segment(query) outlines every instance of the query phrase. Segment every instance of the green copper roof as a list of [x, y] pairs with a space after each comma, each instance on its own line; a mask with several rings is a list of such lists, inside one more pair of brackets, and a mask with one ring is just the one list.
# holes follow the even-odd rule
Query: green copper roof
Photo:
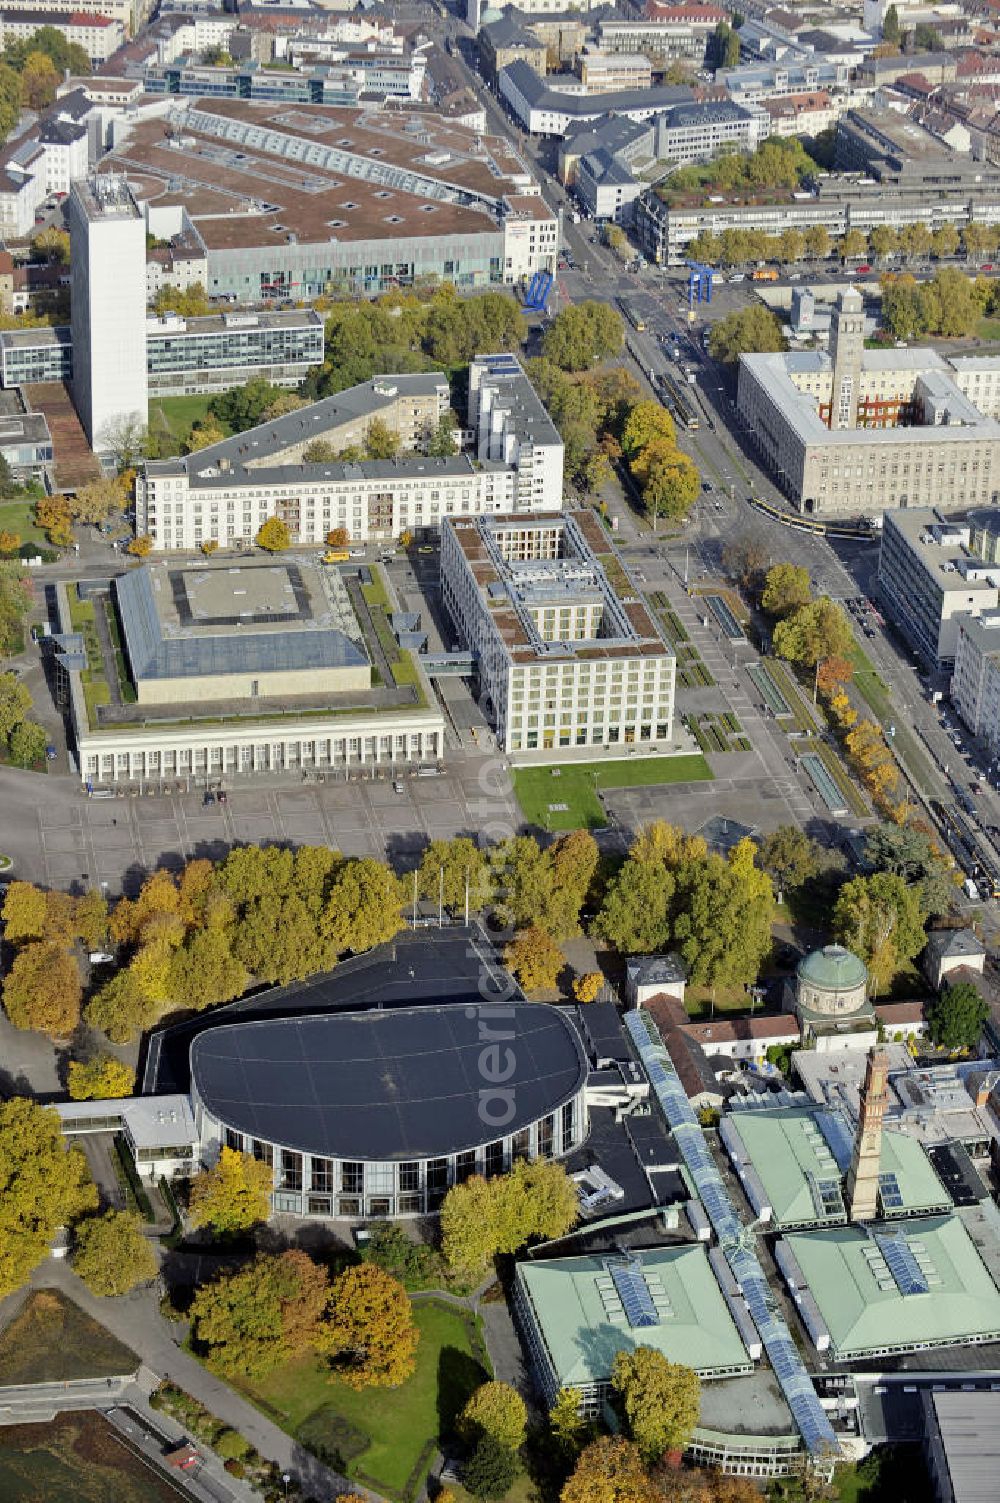
[[817, 987], [833, 991], [854, 989], [867, 981], [867, 970], [861, 959], [840, 945], [829, 945], [804, 957], [797, 967], [798, 978]]
[[[729, 1130], [737, 1133], [759, 1177], [773, 1211], [773, 1223], [778, 1229], [818, 1225], [843, 1224], [848, 1217], [841, 1195], [833, 1193], [824, 1200], [819, 1187], [831, 1183], [840, 1188], [843, 1177], [818, 1121], [829, 1114], [811, 1107], [732, 1111], [727, 1118]], [[925, 1214], [950, 1207], [950, 1199], [918, 1140], [887, 1128], [882, 1137], [880, 1171], [894, 1175], [899, 1199], [886, 1214], [896, 1216]], [[845, 1121], [842, 1129], [849, 1146], [853, 1128]]]
[[691, 1364], [705, 1379], [724, 1371], [751, 1371], [752, 1365], [701, 1243], [641, 1251], [635, 1253], [645, 1274], [651, 1275], [662, 1295], [663, 1316], [651, 1325], [634, 1327], [615, 1312], [605, 1256], [584, 1256], [524, 1262], [518, 1267], [518, 1276], [561, 1387], [608, 1381], [615, 1353], [642, 1345], [658, 1349], [671, 1361]]
[[785, 1237], [830, 1332], [835, 1356], [840, 1359], [920, 1346], [949, 1345], [977, 1339], [996, 1339], [1000, 1334], [1000, 1294], [966, 1229], [956, 1215], [914, 1220], [884, 1228], [891, 1234], [901, 1233], [928, 1269], [930, 1287], [926, 1293], [902, 1294], [891, 1278], [878, 1282], [869, 1260], [873, 1243], [862, 1229], [852, 1227], [834, 1227], [808, 1232], [791, 1232]]

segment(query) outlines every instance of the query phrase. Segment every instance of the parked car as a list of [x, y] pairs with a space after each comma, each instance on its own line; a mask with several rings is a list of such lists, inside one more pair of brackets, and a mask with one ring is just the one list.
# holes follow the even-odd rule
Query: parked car
[[214, 806], [215, 802], [216, 802], [214, 793], [210, 791], [206, 791], [203, 796], [203, 807]]
[[56, 746], [54, 744], [50, 743], [46, 745], [45, 751], [46, 759], [50, 761], [55, 760], [58, 754]]

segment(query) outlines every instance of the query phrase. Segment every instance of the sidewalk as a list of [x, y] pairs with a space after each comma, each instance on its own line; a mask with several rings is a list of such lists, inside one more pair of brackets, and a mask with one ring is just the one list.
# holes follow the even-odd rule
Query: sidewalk
[[[297, 1481], [305, 1493], [325, 1503], [360, 1489], [327, 1467], [226, 1384], [179, 1347], [171, 1335], [170, 1326], [161, 1315], [156, 1290], [139, 1290], [120, 1298], [100, 1298], [92, 1295], [67, 1265], [51, 1259], [36, 1270], [31, 1279], [31, 1288], [57, 1288], [132, 1350], [158, 1379], [168, 1379], [201, 1403], [224, 1424], [239, 1431], [264, 1456]], [[371, 1503], [382, 1503], [377, 1494], [365, 1492]]]

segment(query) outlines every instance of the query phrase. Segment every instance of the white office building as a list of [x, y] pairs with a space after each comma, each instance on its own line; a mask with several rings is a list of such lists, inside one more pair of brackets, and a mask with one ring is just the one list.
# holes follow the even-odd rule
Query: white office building
[[1000, 609], [988, 609], [980, 617], [964, 613], [956, 618], [957, 636], [951, 691], [952, 700], [964, 723], [973, 734], [987, 742], [991, 755], [995, 754], [1000, 743]]
[[[144, 463], [136, 482], [136, 530], [151, 537], [155, 550], [191, 549], [210, 539], [224, 546], [248, 546], [268, 516], [281, 516], [295, 543], [321, 544], [331, 530], [345, 527], [353, 543], [394, 539], [405, 531], [435, 530], [446, 516], [559, 510], [562, 504], [563, 444], [515, 357], [504, 355], [478, 357], [470, 367], [469, 427], [473, 432], [473, 450], [450, 458], [429, 457], [422, 452], [449, 406], [449, 387], [443, 373], [384, 375], [185, 457]], [[400, 437], [399, 458], [374, 461], [315, 460], [309, 445], [321, 439], [335, 452], [363, 446], [368, 429], [376, 418]]]
[[879, 585], [892, 618], [917, 652], [932, 666], [939, 668], [957, 664], [960, 623], [1000, 605], [1000, 566], [974, 550], [970, 523], [949, 519], [937, 510], [925, 507], [886, 513], [879, 557]]
[[74, 183], [69, 199], [72, 287], [71, 321], [74, 362], [73, 397], [90, 444], [100, 453], [108, 426], [133, 417], [145, 425], [148, 415], [148, 391], [144, 332], [146, 319], [145, 220], [124, 178], [108, 175]]
[[556, 518], [539, 515], [446, 519], [442, 529], [441, 568], [442, 598], [454, 623], [478, 662], [483, 702], [489, 703], [499, 748], [526, 761], [543, 760], [546, 752], [563, 757], [570, 746], [624, 757], [640, 750], [666, 749], [671, 740], [674, 708], [675, 658], [627, 577], [595, 513], [580, 510]]

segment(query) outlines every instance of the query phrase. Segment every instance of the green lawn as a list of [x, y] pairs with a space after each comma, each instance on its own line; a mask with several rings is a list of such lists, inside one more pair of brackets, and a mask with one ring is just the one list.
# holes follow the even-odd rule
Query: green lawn
[[[196, 395], [152, 398], [149, 405], [150, 418], [152, 422], [158, 410], [161, 410], [171, 431], [180, 444], [186, 438], [192, 426], [206, 417], [212, 397], [209, 393]], [[228, 424], [219, 423], [225, 433], [229, 433]]]
[[[675, 757], [653, 756], [597, 763], [584, 763], [514, 769], [514, 790], [528, 822], [552, 830], [603, 827], [607, 822], [596, 790], [710, 780], [713, 775], [704, 756], [695, 754]], [[552, 804], [566, 804], [566, 809], [550, 810]]]
[[977, 322], [975, 333], [981, 340], [1000, 341], [1000, 320], [993, 318], [983, 318]]
[[13, 501], [0, 501], [0, 531], [5, 531], [19, 535], [21, 542], [36, 542], [48, 546], [44, 531], [35, 526], [32, 519], [33, 501], [27, 500], [15, 500]]
[[122, 1376], [135, 1372], [139, 1365], [138, 1357], [71, 1301], [58, 1292], [42, 1290], [31, 1295], [22, 1309], [0, 1335], [0, 1386], [75, 1380], [79, 1378]]
[[330, 1382], [328, 1370], [314, 1357], [304, 1356], [252, 1385], [240, 1384], [249, 1397], [291, 1435], [354, 1480], [367, 1484], [389, 1497], [416, 1497], [434, 1453], [439, 1436], [448, 1434], [456, 1416], [473, 1390], [488, 1377], [470, 1317], [437, 1301], [421, 1301], [412, 1307], [420, 1335], [415, 1375], [399, 1388], [355, 1391], [340, 1382]]

